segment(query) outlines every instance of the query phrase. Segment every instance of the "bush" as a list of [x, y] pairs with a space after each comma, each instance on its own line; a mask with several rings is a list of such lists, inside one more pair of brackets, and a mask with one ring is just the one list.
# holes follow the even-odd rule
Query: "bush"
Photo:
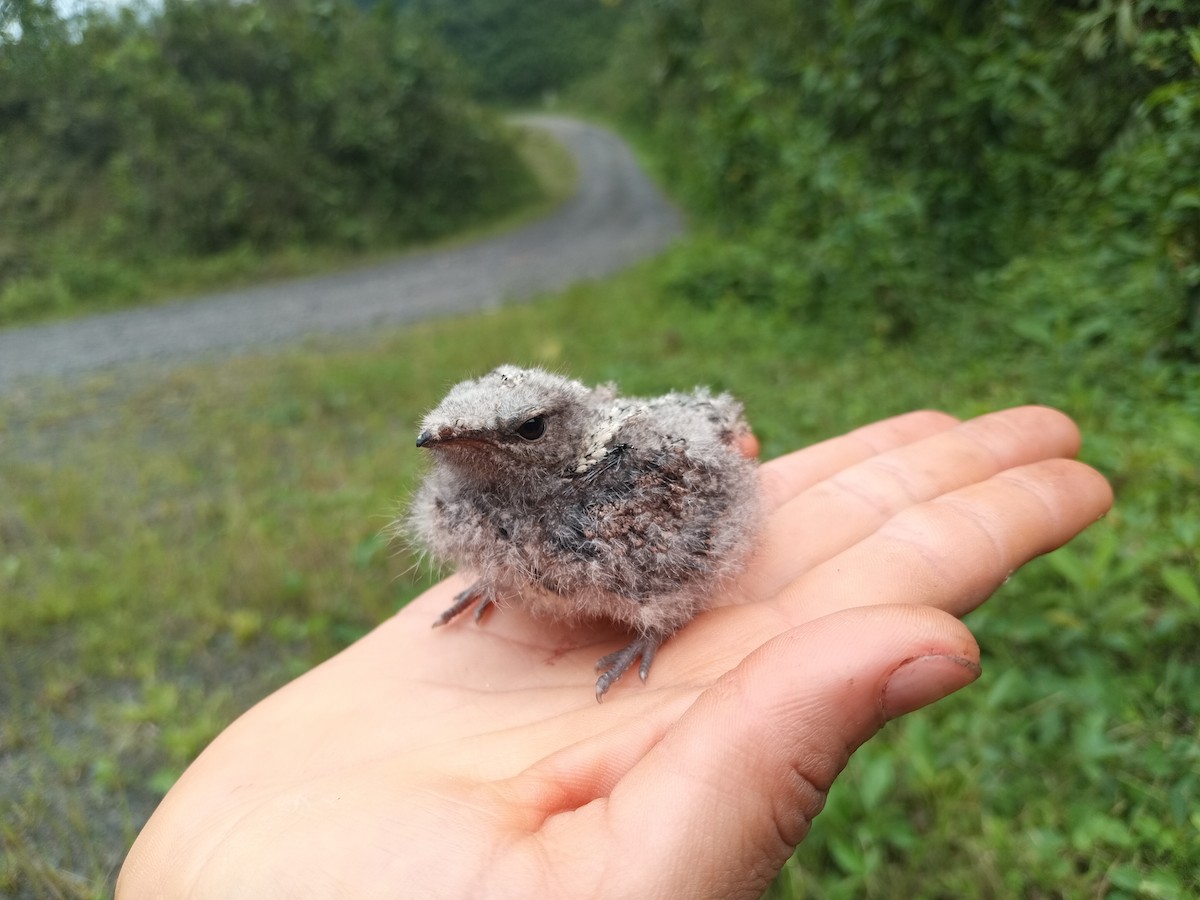
[[520, 104], [539, 101], [604, 65], [628, 7], [619, 0], [394, 0], [400, 8], [413, 10], [422, 16], [466, 66], [474, 94], [486, 100]]
[[[985, 311], [1012, 297], [1021, 305], [1053, 288], [1054, 258], [1069, 236], [1077, 268], [1105, 274], [1137, 308], [1113, 313], [1159, 329], [1149, 344], [1193, 352], [1200, 333], [1200, 198], [1195, 185], [1195, 162], [1200, 156], [1200, 11], [1182, 0], [1065, 4], [1031, 0], [1001, 4], [875, 0], [798, 6], [785, 0], [750, 0], [733, 6], [705, 0], [661, 0], [643, 4], [639, 27], [626, 38], [610, 75], [607, 97], [617, 112], [656, 142], [682, 195], [724, 241], [763, 245], [753, 253], [791, 259], [804, 274], [802, 307], [883, 325], [894, 338], [940, 325], [965, 302]], [[791, 277], [776, 301], [787, 308], [798, 303]], [[1003, 298], [989, 293], [998, 278], [1006, 285]]]
[[217, 254], [248, 244], [260, 250], [298, 243], [359, 247], [429, 238], [509, 208], [536, 190], [498, 122], [467, 101], [460, 75], [450, 58], [413, 20], [384, 10], [364, 15], [346, 0], [166, 1], [160, 11], [125, 9], [113, 17], [97, 13], [64, 22], [44, 0], [13, 4], [23, 26], [0, 47], [0, 206], [11, 212], [0, 225], [0, 282], [42, 274], [67, 255], [141, 262], [164, 256]]

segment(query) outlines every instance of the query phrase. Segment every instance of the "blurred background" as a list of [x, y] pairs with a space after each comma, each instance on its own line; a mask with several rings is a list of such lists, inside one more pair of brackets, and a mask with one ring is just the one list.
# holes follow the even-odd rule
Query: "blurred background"
[[875, 0], [804, 4], [779, 0], [175, 0], [139, 5], [0, 0], [0, 338], [178, 298], [451, 248], [526, 225], [582, 189], [580, 165], [543, 133], [514, 125], [509, 113], [548, 109], [602, 123], [622, 136], [688, 220], [688, 233], [664, 253], [621, 272], [498, 309], [200, 359], [158, 360], [71, 377], [15, 380], [0, 387], [0, 896], [107, 897], [127, 847], [166, 789], [213, 736], [255, 700], [344, 647], [411, 599], [434, 577], [383, 534], [418, 476], [414, 424], [451, 383], [504, 362], [546, 365], [643, 394], [707, 383], [743, 397], [768, 457], [913, 407], [937, 407], [964, 417], [1027, 401], [1060, 406], [1082, 424], [1085, 458], [1114, 481], [1116, 509], [1075, 543], [1021, 570], [969, 623], [983, 645], [984, 677], [968, 691], [892, 725], [856, 756], [770, 897], [1188, 898], [1200, 895], [1200, 10], [1194, 0], [1007, 0], [1001, 3]]

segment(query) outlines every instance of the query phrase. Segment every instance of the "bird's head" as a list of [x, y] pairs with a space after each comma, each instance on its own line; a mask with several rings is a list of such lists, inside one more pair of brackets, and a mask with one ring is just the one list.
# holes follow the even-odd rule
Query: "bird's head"
[[592, 389], [578, 382], [543, 370], [503, 366], [479, 378], [458, 383], [423, 420], [416, 445], [434, 452], [439, 465], [448, 465], [464, 474], [491, 482], [510, 477], [526, 477], [540, 471], [559, 476], [574, 471], [596, 429], [597, 417], [613, 393], [607, 388]]

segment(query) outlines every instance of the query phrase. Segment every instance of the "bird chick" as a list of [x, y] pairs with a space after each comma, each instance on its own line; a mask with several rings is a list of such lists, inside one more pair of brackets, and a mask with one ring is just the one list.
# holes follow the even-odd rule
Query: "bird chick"
[[476, 622], [490, 605], [521, 604], [536, 616], [573, 623], [606, 619], [637, 633], [630, 645], [598, 660], [597, 701], [640, 658], [639, 675], [645, 681], [658, 646], [709, 604], [715, 594], [746, 566], [759, 519], [756, 462], [741, 455], [737, 444], [750, 433], [739, 403], [728, 394], [712, 395], [704, 388], [647, 399], [618, 397], [614, 385], [594, 387], [541, 370], [503, 366], [477, 379], [461, 382], [425, 417], [416, 444], [433, 453], [433, 466], [400, 526], [436, 557], [475, 572], [477, 579], [434, 624], [444, 625], [474, 604]]

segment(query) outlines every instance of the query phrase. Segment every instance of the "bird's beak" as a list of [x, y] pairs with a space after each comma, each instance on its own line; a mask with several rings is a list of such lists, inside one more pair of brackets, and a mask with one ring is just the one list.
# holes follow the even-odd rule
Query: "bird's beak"
[[422, 448], [436, 449], [446, 447], [464, 447], [479, 446], [487, 444], [486, 432], [456, 424], [445, 424], [422, 429], [416, 440], [416, 447]]
[[452, 427], [443, 426], [436, 428], [430, 428], [422, 430], [416, 440], [416, 447], [421, 448], [432, 448], [471, 441], [472, 434]]

